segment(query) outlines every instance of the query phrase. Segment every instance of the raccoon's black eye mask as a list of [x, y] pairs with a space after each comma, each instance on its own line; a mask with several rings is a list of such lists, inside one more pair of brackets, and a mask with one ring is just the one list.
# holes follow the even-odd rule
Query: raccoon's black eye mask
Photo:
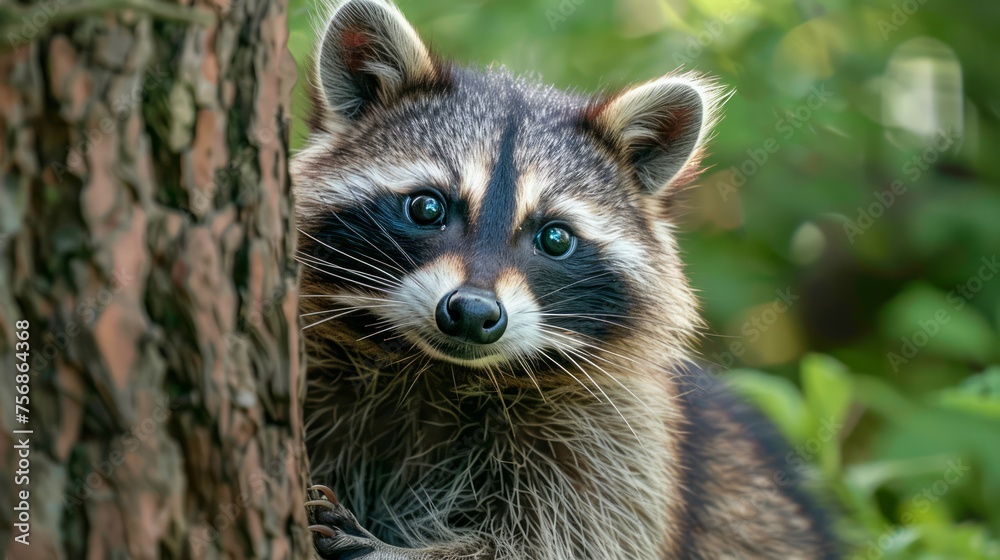
[[[404, 199], [404, 207], [406, 215], [411, 222], [422, 227], [440, 226], [446, 222], [447, 212], [447, 204], [442, 195], [434, 189], [420, 190]], [[548, 223], [539, 230], [534, 239], [534, 246], [547, 256], [556, 260], [561, 260], [570, 256], [577, 247], [577, 238], [566, 223], [558, 221]]]

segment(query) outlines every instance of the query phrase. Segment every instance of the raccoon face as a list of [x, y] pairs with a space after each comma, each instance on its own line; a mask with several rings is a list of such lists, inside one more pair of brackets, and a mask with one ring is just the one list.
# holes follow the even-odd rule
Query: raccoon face
[[304, 294], [301, 307], [313, 345], [332, 339], [342, 345], [361, 345], [402, 361], [410, 354], [471, 367], [544, 363], [553, 369], [598, 357], [596, 351], [617, 342], [655, 339], [668, 352], [680, 352], [695, 323], [694, 300], [684, 281], [664, 212], [677, 177], [692, 168], [711, 119], [716, 90], [690, 76], [665, 77], [602, 100], [589, 100], [515, 78], [502, 71], [475, 72], [447, 67], [434, 59], [396, 8], [380, 0], [353, 0], [338, 7], [324, 33], [316, 64], [313, 134], [307, 147], [294, 159], [292, 171], [297, 198]]

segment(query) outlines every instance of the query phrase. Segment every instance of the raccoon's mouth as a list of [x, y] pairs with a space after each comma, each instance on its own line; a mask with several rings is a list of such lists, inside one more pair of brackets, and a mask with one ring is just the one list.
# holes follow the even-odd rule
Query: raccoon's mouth
[[506, 357], [494, 344], [486, 345], [466, 343], [455, 340], [446, 340], [440, 337], [435, 337], [431, 340], [416, 334], [417, 344], [422, 351], [432, 358], [468, 367], [484, 367], [506, 361]]

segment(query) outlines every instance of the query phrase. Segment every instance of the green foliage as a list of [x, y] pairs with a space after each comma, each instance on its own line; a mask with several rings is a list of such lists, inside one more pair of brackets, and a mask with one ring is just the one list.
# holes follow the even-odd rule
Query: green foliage
[[[608, 91], [682, 67], [714, 75], [735, 92], [724, 111], [699, 188], [686, 191], [681, 226], [688, 269], [714, 333], [702, 347], [706, 360], [736, 365], [727, 378], [775, 420], [801, 456], [816, 466], [845, 509], [845, 531], [859, 545], [852, 559], [1000, 559], [1000, 269], [1000, 159], [995, 153], [1000, 137], [1000, 77], [995, 56], [1000, 50], [1000, 2], [973, 0], [481, 0], [401, 0], [402, 9], [441, 54], [471, 64], [499, 63], [563, 87]], [[298, 60], [305, 61], [316, 17], [311, 0], [292, 0], [290, 45]], [[293, 144], [300, 145], [305, 127], [296, 122]], [[773, 305], [785, 293], [788, 307]], [[300, 96], [296, 116], [306, 112]]]

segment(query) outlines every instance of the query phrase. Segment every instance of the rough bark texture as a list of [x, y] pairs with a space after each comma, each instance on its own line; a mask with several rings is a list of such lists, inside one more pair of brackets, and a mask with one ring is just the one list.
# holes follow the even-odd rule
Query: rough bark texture
[[[27, 5], [0, 0], [0, 261], [0, 473], [0, 555], [12, 558], [312, 558], [304, 507], [305, 464], [300, 407], [304, 381], [296, 313], [297, 275], [287, 161], [289, 102], [295, 66], [286, 49], [286, 1], [263, 0], [129, 0], [107, 1], [53, 0]], [[16, 321], [30, 321], [30, 400], [27, 424], [15, 418]], [[16, 542], [19, 492], [30, 491], [30, 546]], [[16, 484], [17, 439], [30, 438], [30, 483]]]

